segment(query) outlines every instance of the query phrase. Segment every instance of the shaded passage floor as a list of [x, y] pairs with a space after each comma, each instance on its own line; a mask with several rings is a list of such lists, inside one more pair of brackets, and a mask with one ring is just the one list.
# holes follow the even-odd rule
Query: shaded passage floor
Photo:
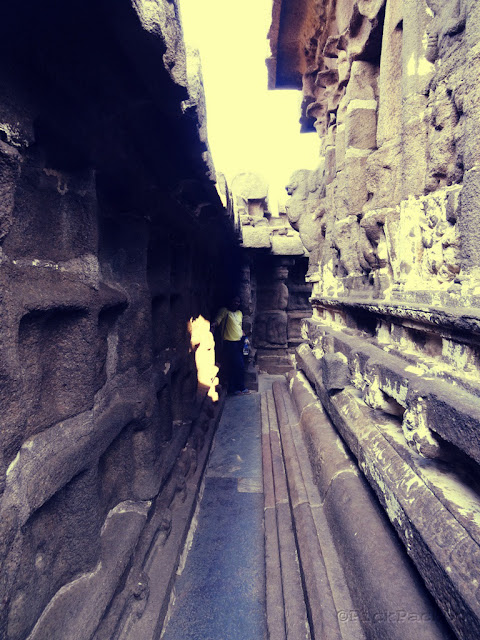
[[175, 587], [175, 599], [170, 612], [170, 619], [162, 636], [163, 640], [261, 640], [266, 637], [265, 606], [265, 573], [263, 519], [264, 503], [262, 481], [260, 394], [254, 393], [248, 396], [228, 397], [215, 439], [211, 456], [206, 471], [204, 491], [197, 515], [197, 526], [184, 568], [180, 568]]

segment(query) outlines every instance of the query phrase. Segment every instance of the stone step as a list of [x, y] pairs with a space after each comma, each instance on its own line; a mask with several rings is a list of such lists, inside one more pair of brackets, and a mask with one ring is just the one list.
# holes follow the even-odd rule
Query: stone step
[[256, 357], [256, 362], [258, 369], [273, 375], [283, 375], [292, 369], [292, 359], [288, 353], [284, 350], [278, 353], [274, 350], [260, 352], [258, 349]]
[[[329, 640], [363, 640], [364, 636], [358, 620], [349, 613], [354, 610], [344, 575], [327, 526], [318, 490], [315, 485], [307, 451], [299, 429], [299, 416], [288, 390], [286, 383], [276, 382], [273, 386], [273, 393], [282, 445], [290, 497], [290, 502], [305, 590], [305, 596], [313, 638]], [[345, 616], [338, 612], [348, 612]]]
[[[274, 382], [271, 392], [262, 397], [265, 503], [265, 541], [267, 556], [267, 621], [270, 638], [311, 638], [315, 640], [357, 640], [386, 638], [390, 640], [437, 639], [451, 637], [436, 609], [432, 605], [420, 580], [366, 482], [333, 427], [305, 377], [299, 372], [289, 375], [292, 395], [286, 382]], [[296, 635], [289, 633], [288, 615], [297, 615]], [[285, 579], [288, 558], [297, 557], [297, 564], [290, 569], [287, 585]], [[302, 587], [305, 610], [299, 604], [299, 583]], [[284, 527], [294, 534], [285, 536]], [[290, 598], [295, 602], [292, 614]]]
[[265, 506], [265, 538], [267, 627], [270, 640], [311, 640], [303, 591], [302, 582], [291, 515], [284, 463], [272, 391], [268, 391], [262, 394], [262, 442]]
[[[330, 486], [329, 494], [345, 492], [345, 487], [338, 486], [342, 477], [334, 467], [340, 464], [333, 439], [345, 441], [351, 454], [350, 458], [361, 468], [361, 479], [375, 497], [384, 520], [390, 523], [397, 536], [403, 556], [411, 559], [416, 567], [411, 572], [414, 588], [410, 593], [411, 604], [405, 605], [405, 589], [394, 592], [401, 572], [405, 573], [409, 566], [399, 558], [391, 565], [396, 577], [394, 583], [385, 576], [383, 600], [390, 591], [390, 601], [398, 599], [399, 609], [415, 612], [415, 617], [429, 622], [422, 625], [422, 632], [434, 638], [453, 637], [445, 627], [445, 618], [459, 639], [476, 640], [480, 637], [478, 588], [480, 563], [478, 518], [479, 506], [478, 493], [472, 491], [469, 477], [443, 461], [427, 460], [409, 446], [402, 431], [401, 421], [367, 405], [356, 390], [338, 375], [332, 390], [332, 360], [318, 360], [307, 344], [297, 353], [299, 365], [315, 388], [318, 408], [305, 409], [302, 415], [302, 427], [311, 447], [311, 458], [316, 461], [319, 485]], [[345, 515], [327, 495], [331, 519], [348, 526]], [[331, 417], [330, 434], [317, 427], [323, 406]], [[299, 373], [291, 380], [293, 395], [305, 386], [305, 378]], [[396, 384], [401, 387], [402, 368], [396, 367]], [[365, 522], [364, 510], [358, 510], [357, 520]], [[432, 606], [425, 594], [427, 590], [438, 606]], [[329, 450], [330, 460], [325, 464], [324, 450]], [[367, 559], [351, 555], [365, 564]], [[398, 558], [398, 543], [394, 548]], [[384, 362], [390, 367], [389, 358]]]
[[258, 372], [257, 368], [253, 362], [247, 361], [245, 368], [245, 384], [248, 389], [254, 391], [258, 391]]
[[[365, 640], [357, 618], [351, 614], [353, 607], [342, 570], [330, 536], [308, 461], [308, 454], [299, 434], [292, 435], [291, 422], [295, 417], [295, 410], [285, 384], [275, 382], [272, 390], [262, 394], [262, 437], [264, 479], [267, 619], [270, 640], [292, 640], [313, 638], [325, 640]], [[338, 611], [347, 612], [339, 616]]]

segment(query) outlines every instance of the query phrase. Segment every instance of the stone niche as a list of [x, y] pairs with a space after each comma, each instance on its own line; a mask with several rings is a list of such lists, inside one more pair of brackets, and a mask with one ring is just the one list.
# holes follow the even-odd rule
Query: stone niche
[[479, 234], [480, 144], [480, 3], [463, 0], [303, 0], [278, 0], [274, 5], [270, 38], [273, 57], [268, 61], [271, 87], [297, 86], [303, 93], [301, 121], [303, 128], [319, 132], [320, 163], [315, 171], [297, 171], [290, 180], [287, 215], [309, 253], [308, 281], [312, 284], [313, 317], [305, 322], [301, 331], [305, 342], [297, 354], [297, 365], [307, 373], [332, 421], [346, 443], [410, 556], [427, 591], [432, 595], [456, 638], [473, 640], [480, 635], [479, 491], [480, 481], [478, 434], [480, 427], [480, 238]]
[[185, 52], [176, 2], [132, 2], [128, 0], [37, 3], [29, 0], [21, 5], [3, 3], [0, 13], [3, 34], [0, 46], [0, 322], [1, 375], [0, 538], [0, 638], [7, 640], [78, 640], [153, 637], [166, 612], [171, 581], [188, 527], [200, 478], [221, 406], [208, 396], [208, 385], [199, 383], [189, 321], [199, 316], [210, 319], [224, 296], [227, 283], [240, 276], [236, 235], [217, 194], [206, 138], [200, 77], [189, 78], [191, 55]]

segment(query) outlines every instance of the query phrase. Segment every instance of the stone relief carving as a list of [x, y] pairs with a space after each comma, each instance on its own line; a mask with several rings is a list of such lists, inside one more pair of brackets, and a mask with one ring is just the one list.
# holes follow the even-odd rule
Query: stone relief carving
[[366, 262], [360, 259], [358, 248], [358, 235], [359, 227], [356, 218], [345, 218], [342, 220], [336, 221], [333, 226], [332, 246], [336, 254], [337, 270], [337, 274], [341, 276], [353, 276], [362, 274], [363, 268], [367, 266]]
[[287, 341], [287, 331], [288, 317], [286, 311], [268, 311], [262, 312], [257, 315], [255, 330], [256, 336], [256, 344], [259, 346], [275, 346], [286, 345]]
[[[386, 212], [382, 210], [371, 212], [359, 219], [355, 215], [333, 220], [334, 211], [328, 209], [327, 199], [318, 196], [324, 192], [324, 184], [315, 187], [309, 191], [304, 183], [301, 187], [291, 188], [295, 183], [293, 179], [287, 188], [292, 197], [287, 207], [287, 214], [292, 226], [300, 232], [300, 236], [304, 245], [310, 253], [309, 268], [309, 276], [317, 271], [324, 262], [333, 256], [327, 247], [333, 249], [333, 255], [341, 273], [347, 276], [365, 274], [388, 265], [388, 255], [385, 234], [383, 228]], [[338, 208], [340, 200], [337, 196], [334, 206]], [[311, 172], [310, 181], [316, 172]], [[327, 243], [327, 225], [329, 230]], [[302, 175], [304, 182], [306, 175]]]
[[310, 174], [310, 170], [298, 170], [291, 175], [288, 185], [285, 187], [290, 199], [286, 206], [286, 210], [288, 218], [293, 227], [297, 229], [299, 220], [305, 209], [305, 204], [309, 193], [308, 182], [308, 178]]
[[360, 0], [353, 3], [338, 3], [337, 9], [325, 13], [321, 27], [316, 35], [317, 49], [313, 64], [309, 65], [304, 77], [303, 85], [304, 99], [302, 105], [302, 123], [312, 123], [320, 136], [324, 135], [328, 127], [335, 123], [337, 109], [351, 77], [352, 66], [367, 50], [371, 58], [371, 49], [377, 45], [379, 40], [377, 32], [380, 25], [379, 15], [386, 0]]
[[[384, 19], [385, 0], [359, 0], [351, 3], [339, 2], [326, 13], [318, 35], [316, 56], [310, 55], [308, 67], [304, 75], [304, 110], [322, 138], [322, 150], [325, 155], [320, 172], [303, 171], [294, 172], [287, 187], [289, 198], [287, 213], [291, 225], [299, 232], [303, 244], [309, 252], [309, 277], [324, 283], [320, 289], [339, 276], [360, 277], [376, 272], [381, 275], [382, 287], [417, 277], [416, 287], [420, 286], [420, 280], [441, 285], [453, 281], [459, 274], [460, 242], [455, 222], [445, 220], [445, 216], [424, 218], [421, 213], [410, 240], [400, 236], [412, 222], [410, 207], [418, 211], [424, 207], [423, 194], [460, 183], [463, 177], [464, 115], [462, 109], [462, 92], [456, 85], [458, 74], [448, 78], [443, 74], [423, 83], [420, 77], [428, 68], [415, 68], [419, 81], [405, 80], [419, 96], [412, 96], [411, 104], [400, 106], [408, 120], [407, 134], [414, 129], [416, 119], [422, 120], [418, 130], [426, 139], [421, 151], [426, 150], [414, 194], [418, 205], [406, 204], [405, 197], [411, 176], [403, 168], [407, 159], [402, 136], [380, 140], [376, 121], [380, 91], [385, 92], [393, 81], [380, 78], [380, 56], [383, 36], [383, 25], [401, 34], [404, 28], [401, 9], [391, 9]], [[433, 61], [442, 54], [445, 38], [459, 35], [465, 28], [466, 0], [426, 0], [434, 19], [425, 18], [429, 36], [427, 59]], [[425, 46], [402, 38], [406, 51], [403, 63], [391, 71], [400, 74], [395, 83], [412, 72], [406, 69], [408, 50], [424, 59]], [[399, 256], [408, 242], [410, 255]], [[402, 277], [398, 272], [400, 261], [404, 272]], [[367, 119], [368, 140], [364, 139]], [[406, 215], [407, 224], [398, 220]], [[397, 263], [395, 279], [393, 262]]]
[[461, 264], [460, 260], [461, 240], [458, 229], [457, 216], [461, 187], [453, 186], [445, 190], [419, 198], [413, 198], [401, 203], [400, 207], [370, 212], [362, 219], [361, 223], [373, 248], [377, 262], [377, 268], [387, 274], [390, 281], [406, 290], [413, 289], [418, 290], [424, 287], [438, 286], [443, 288], [459, 276]]
[[432, 63], [436, 61], [439, 55], [439, 51], [443, 40], [446, 36], [453, 36], [462, 32], [465, 28], [466, 16], [466, 5], [465, 0], [426, 0], [427, 5], [434, 13], [434, 17], [428, 29], [428, 42], [426, 54], [426, 58]]
[[435, 459], [438, 458], [442, 459], [444, 456], [441, 446], [428, 426], [428, 422], [426, 412], [426, 404], [424, 398], [418, 397], [414, 405], [407, 408], [403, 416], [402, 429], [405, 438], [408, 444], [418, 452], [422, 457]]
[[427, 190], [432, 191], [445, 186], [460, 182], [463, 176], [463, 128], [464, 120], [456, 105], [452, 91], [445, 82], [441, 82], [430, 91], [426, 115], [429, 123], [428, 134], [427, 179]]
[[368, 242], [364, 250], [364, 256], [371, 268], [372, 269], [383, 268], [388, 265], [388, 255], [387, 246], [384, 228], [388, 209], [383, 209], [370, 212], [362, 218], [360, 224], [365, 233], [366, 238]]
[[286, 188], [287, 192], [290, 197], [286, 205], [287, 217], [292, 227], [299, 232], [303, 244], [310, 254], [309, 265], [309, 274], [317, 270], [321, 260], [326, 228], [325, 172], [323, 161], [316, 170], [301, 170], [293, 173]]
[[427, 201], [425, 208], [425, 216], [419, 221], [424, 252], [422, 263], [422, 268], [425, 278], [435, 277], [441, 282], [448, 282], [454, 279], [460, 272], [460, 241], [455, 224], [441, 218], [441, 209], [435, 201]]

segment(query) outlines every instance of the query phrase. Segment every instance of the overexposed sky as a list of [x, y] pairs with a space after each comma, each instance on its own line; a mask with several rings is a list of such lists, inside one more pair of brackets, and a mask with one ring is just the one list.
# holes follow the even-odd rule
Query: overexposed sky
[[292, 172], [302, 168], [315, 168], [318, 160], [319, 141], [315, 133], [299, 134], [299, 126], [301, 92], [281, 90], [268, 91], [265, 59], [269, 54], [267, 36], [271, 18], [272, 0], [179, 0], [186, 44], [198, 48], [200, 52], [207, 107], [208, 138], [216, 170], [224, 173], [230, 181], [238, 172], [249, 171], [260, 172], [271, 186], [270, 200], [272, 206], [278, 192], [283, 199], [284, 188]]

